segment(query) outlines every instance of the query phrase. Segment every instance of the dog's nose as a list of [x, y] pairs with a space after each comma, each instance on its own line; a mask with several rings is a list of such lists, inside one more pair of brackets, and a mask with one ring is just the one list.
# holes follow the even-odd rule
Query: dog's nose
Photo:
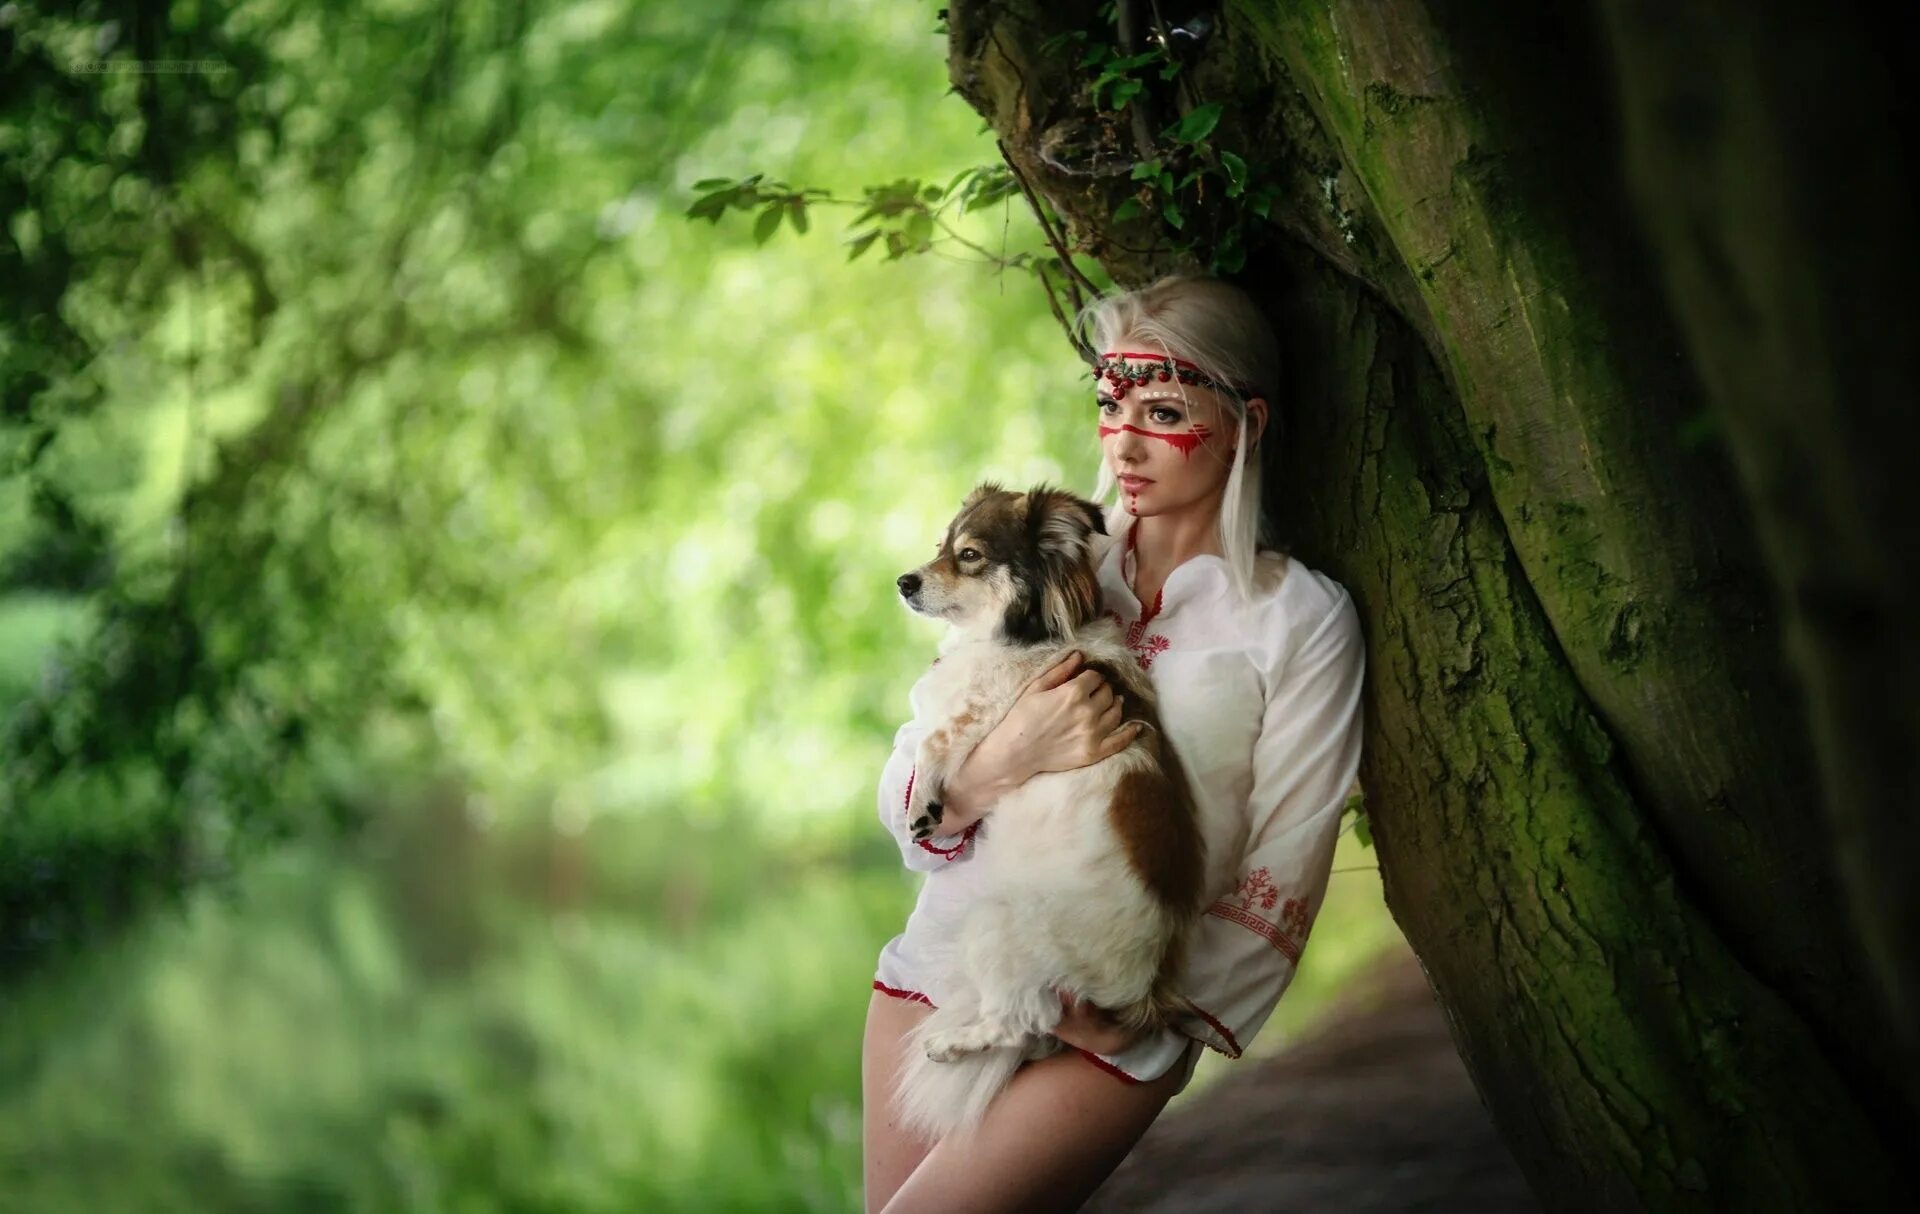
[[916, 573], [908, 573], [900, 576], [896, 581], [901, 594], [909, 597], [916, 593], [921, 584], [921, 578]]

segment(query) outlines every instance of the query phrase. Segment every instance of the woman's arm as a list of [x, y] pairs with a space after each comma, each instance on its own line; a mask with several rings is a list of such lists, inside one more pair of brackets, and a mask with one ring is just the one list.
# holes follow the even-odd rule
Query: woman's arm
[[942, 820], [934, 832], [937, 839], [966, 834], [1004, 796], [1036, 774], [1082, 767], [1119, 753], [1137, 737], [1141, 723], [1122, 721], [1122, 702], [1096, 671], [1081, 669], [1082, 655], [1075, 650], [1027, 683], [1006, 716], [974, 749], [947, 784]]
[[1362, 749], [1361, 698], [1366, 653], [1357, 610], [1343, 589], [1338, 601], [1288, 661], [1268, 701], [1256, 747], [1249, 851], [1238, 868], [1239, 887], [1206, 909], [1189, 940], [1189, 962], [1182, 990], [1206, 1021], [1188, 1024], [1189, 1034], [1234, 1057], [1260, 1030], [1292, 979], [1314, 919], [1324, 899], [1342, 811], [1356, 779]]

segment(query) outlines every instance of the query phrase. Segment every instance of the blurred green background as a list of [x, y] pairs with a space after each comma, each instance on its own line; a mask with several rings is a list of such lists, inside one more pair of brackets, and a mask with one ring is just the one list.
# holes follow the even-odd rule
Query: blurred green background
[[[164, 6], [150, 19], [10, 4], [0, 11], [6, 50], [0, 556], [0, 1211], [556, 1211], [857, 1209], [859, 1197], [859, 1046], [875, 953], [902, 924], [916, 885], [875, 817], [874, 781], [937, 632], [896, 605], [891, 579], [919, 559], [981, 476], [1091, 488], [1096, 447], [1082, 373], [1030, 277], [999, 274], [954, 242], [896, 262], [846, 262], [841, 210], [757, 247], [748, 220], [687, 221], [694, 181], [764, 172], [846, 196], [902, 176], [940, 182], [997, 158], [990, 134], [948, 87], [934, 7], [858, 0], [732, 4], [572, 3]], [[1254, 1053], [1301, 1029], [1347, 978], [1396, 940], [1368, 854], [1347, 837], [1305, 968]], [[997, 251], [1040, 247], [1019, 199], [966, 216], [964, 234]], [[1185, 1100], [1230, 1065], [1210, 1057]]]

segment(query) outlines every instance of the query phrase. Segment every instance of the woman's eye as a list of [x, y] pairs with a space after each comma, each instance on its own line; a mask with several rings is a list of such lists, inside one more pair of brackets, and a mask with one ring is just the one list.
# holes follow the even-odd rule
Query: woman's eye
[[1111, 399], [1103, 398], [1098, 398], [1097, 402], [1098, 408], [1101, 413], [1105, 413], [1110, 409], [1117, 408], [1117, 403]]
[[1172, 409], [1162, 408], [1155, 408], [1152, 413], [1154, 420], [1163, 424], [1174, 424], [1181, 420], [1181, 415]]

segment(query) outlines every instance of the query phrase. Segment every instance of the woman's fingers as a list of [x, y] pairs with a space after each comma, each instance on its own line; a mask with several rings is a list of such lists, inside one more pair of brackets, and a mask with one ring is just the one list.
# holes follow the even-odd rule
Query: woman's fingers
[[1117, 726], [1123, 713], [1123, 703], [1117, 698], [1113, 698], [1101, 713], [1098, 719], [1098, 727], [1102, 732], [1111, 731]]
[[1142, 722], [1135, 720], [1125, 722], [1106, 737], [1101, 747], [1101, 758], [1110, 757], [1126, 749], [1145, 730]]
[[1050, 690], [1065, 683], [1074, 677], [1085, 657], [1078, 650], [1071, 651], [1051, 666], [1034, 677], [1021, 692], [1022, 696], [1032, 691]]

